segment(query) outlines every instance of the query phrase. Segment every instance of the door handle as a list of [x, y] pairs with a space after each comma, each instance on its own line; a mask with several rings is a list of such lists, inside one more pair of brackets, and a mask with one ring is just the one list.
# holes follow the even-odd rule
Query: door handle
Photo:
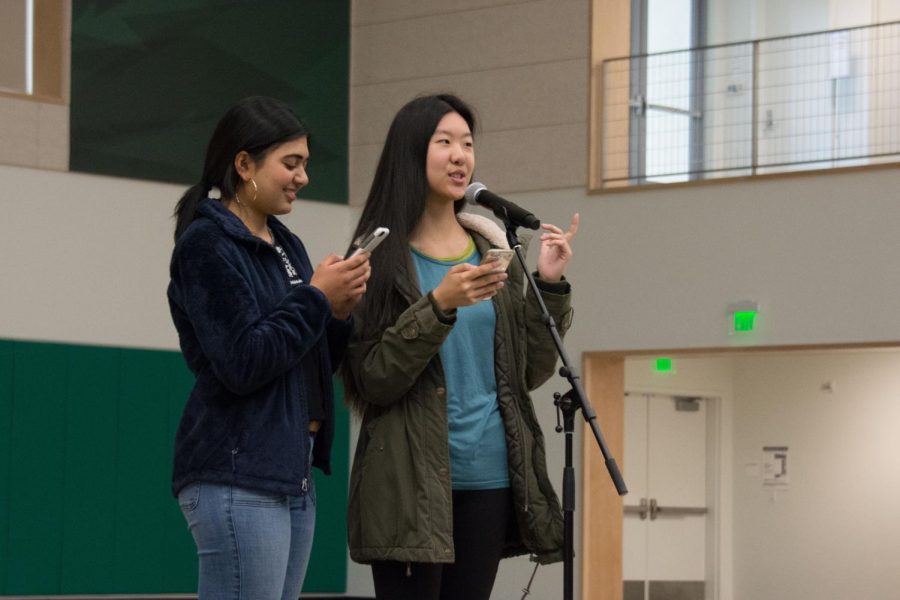
[[661, 512], [667, 515], [700, 515], [709, 513], [707, 507], [689, 507], [663, 506], [659, 505], [656, 499], [652, 498], [649, 503], [649, 512], [651, 520], [655, 520]]
[[626, 514], [638, 514], [641, 520], [645, 520], [649, 516], [650, 520], [654, 520], [662, 513], [673, 516], [680, 515], [700, 515], [709, 513], [707, 507], [692, 507], [660, 506], [655, 498], [641, 498], [638, 505], [627, 505], [623, 507]]
[[627, 514], [638, 514], [641, 520], [645, 520], [647, 517], [649, 509], [648, 508], [648, 502], [647, 498], [641, 498], [639, 505], [628, 505], [624, 506], [624, 512]]

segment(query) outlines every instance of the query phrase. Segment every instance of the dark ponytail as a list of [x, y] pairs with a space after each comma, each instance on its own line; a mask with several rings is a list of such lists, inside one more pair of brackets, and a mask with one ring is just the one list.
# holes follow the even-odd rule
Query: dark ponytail
[[210, 188], [207, 184], [199, 183], [187, 189], [178, 202], [173, 215], [176, 220], [175, 232], [174, 236], [176, 242], [195, 218], [201, 200], [207, 197]]
[[222, 198], [233, 198], [240, 179], [234, 167], [234, 158], [240, 151], [246, 151], [255, 162], [261, 162], [273, 148], [283, 143], [309, 136], [306, 127], [286, 103], [269, 97], [256, 96], [243, 99], [229, 109], [218, 123], [208, 144], [201, 182], [189, 188], [177, 203], [174, 214], [176, 220], [175, 233], [176, 242], [196, 217], [200, 205], [213, 187], [219, 188]]

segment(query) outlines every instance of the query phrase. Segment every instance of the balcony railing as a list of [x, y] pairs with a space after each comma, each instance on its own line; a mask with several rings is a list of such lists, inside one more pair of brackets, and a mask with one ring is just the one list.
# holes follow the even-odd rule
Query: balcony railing
[[601, 85], [600, 119], [602, 140], [599, 154], [600, 186], [607, 188], [747, 176], [803, 170], [826, 169], [900, 161], [900, 21], [885, 24], [605, 60], [600, 67]]

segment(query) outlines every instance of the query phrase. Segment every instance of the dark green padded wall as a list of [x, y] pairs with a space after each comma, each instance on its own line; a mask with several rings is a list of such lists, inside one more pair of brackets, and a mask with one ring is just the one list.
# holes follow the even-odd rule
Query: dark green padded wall
[[220, 0], [73, 0], [70, 132], [70, 169], [76, 171], [187, 184], [198, 182], [207, 143], [216, 123], [229, 105], [248, 95], [271, 95], [289, 103], [310, 128], [310, 185], [301, 192], [301, 198], [347, 203], [350, 0], [268, 0], [264, 2]]
[[[170, 593], [195, 591], [197, 566], [194, 545], [174, 499], [169, 492], [173, 438], [192, 379], [179, 353], [0, 340], [0, 595]], [[304, 591], [342, 593], [346, 585], [345, 519], [349, 454], [349, 418], [340, 401], [334, 455], [334, 476], [317, 476], [318, 506], [316, 538]]]

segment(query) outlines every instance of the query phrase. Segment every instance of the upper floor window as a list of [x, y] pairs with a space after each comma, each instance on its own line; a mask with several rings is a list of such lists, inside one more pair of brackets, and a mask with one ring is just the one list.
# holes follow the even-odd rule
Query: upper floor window
[[[706, 45], [704, 0], [678, 0], [669, 4], [651, 0], [635, 0], [631, 4], [630, 56], [595, 58], [593, 132], [591, 182], [595, 190], [868, 165], [900, 161], [900, 97], [895, 93], [900, 76], [900, 22]], [[821, 23], [821, 15], [812, 12], [795, 26]], [[729, 20], [718, 14], [715, 21], [720, 26]], [[748, 15], [734, 12], [735, 21]], [[722, 39], [721, 33], [709, 37]]]

